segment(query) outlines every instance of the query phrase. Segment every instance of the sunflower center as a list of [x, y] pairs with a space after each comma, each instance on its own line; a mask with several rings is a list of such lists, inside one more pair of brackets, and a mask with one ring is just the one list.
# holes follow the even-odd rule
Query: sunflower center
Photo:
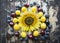
[[25, 22], [27, 25], [31, 25], [33, 23], [34, 19], [32, 17], [28, 17], [25, 19]]

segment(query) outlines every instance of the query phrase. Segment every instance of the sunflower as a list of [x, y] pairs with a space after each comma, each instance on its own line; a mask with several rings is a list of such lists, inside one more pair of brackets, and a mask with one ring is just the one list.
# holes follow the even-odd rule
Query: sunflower
[[30, 12], [25, 12], [25, 13], [21, 15], [24, 15], [19, 18], [19, 22], [20, 22], [22, 27], [22, 31], [32, 31], [39, 28], [40, 26], [38, 25], [42, 22], [40, 22], [38, 16], [37, 18], [37, 14]]

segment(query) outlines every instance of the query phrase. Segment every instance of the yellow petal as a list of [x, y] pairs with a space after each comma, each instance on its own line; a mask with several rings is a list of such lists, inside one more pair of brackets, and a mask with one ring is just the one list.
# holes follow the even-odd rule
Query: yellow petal
[[41, 22], [38, 23], [41, 24]]
[[40, 25], [41, 22], [38, 22], [34, 25], [32, 26], [36, 29], [39, 29]]
[[35, 27], [35, 29], [39, 29], [40, 26], [38, 25], [36, 25], [32, 27]]
[[25, 31], [25, 29], [23, 25], [21, 29], [23, 31]]
[[18, 27], [22, 27], [21, 23], [17, 24], [20, 26]]
[[21, 17], [19, 17], [18, 20], [19, 23], [21, 21]]
[[29, 27], [26, 27], [26, 31], [29, 31]]
[[29, 28], [25, 26], [23, 27], [24, 31], [27, 31], [25, 32], [29, 31]]
[[30, 26], [30, 31], [34, 31], [32, 30], [36, 29], [32, 26]]

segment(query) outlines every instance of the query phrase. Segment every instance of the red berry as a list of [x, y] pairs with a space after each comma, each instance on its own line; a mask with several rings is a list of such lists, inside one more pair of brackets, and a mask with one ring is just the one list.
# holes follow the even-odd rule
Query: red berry
[[29, 37], [27, 38], [33, 39], [33, 35], [31, 34], [27, 36]]
[[38, 12], [42, 11], [43, 12], [42, 8], [38, 8]]
[[41, 34], [44, 35], [45, 35], [45, 31], [43, 30], [41, 30]]
[[24, 4], [24, 6], [28, 8], [29, 6], [29, 4]]
[[15, 18], [13, 17], [16, 17], [16, 15], [17, 14], [13, 13], [12, 12], [11, 17]]
[[19, 37], [20, 33], [19, 35], [19, 32], [15, 32], [15, 36]]
[[14, 24], [15, 23], [11, 22], [9, 24], [12, 28]]

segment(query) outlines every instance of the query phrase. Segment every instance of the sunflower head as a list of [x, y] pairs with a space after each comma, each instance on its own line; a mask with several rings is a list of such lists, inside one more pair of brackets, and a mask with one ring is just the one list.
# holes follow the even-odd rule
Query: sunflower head
[[[36, 24], [37, 21], [38, 23], [38, 19], [36, 15], [36, 14], [29, 12], [25, 13], [24, 14], [21, 18], [21, 21], [20, 21], [22, 25], [27, 26], [33, 25], [32, 26]], [[20, 18], [19, 17], [19, 19], [20, 19]], [[23, 20], [23, 18], [24, 18], [24, 19]]]

